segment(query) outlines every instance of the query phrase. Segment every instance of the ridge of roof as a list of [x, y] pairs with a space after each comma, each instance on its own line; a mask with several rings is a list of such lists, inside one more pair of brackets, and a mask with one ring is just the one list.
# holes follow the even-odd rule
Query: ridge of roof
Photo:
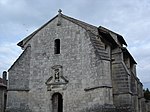
[[[90, 30], [90, 28], [96, 29], [98, 29], [98, 27], [91, 24], [89, 24], [83, 21], [81, 21], [77, 19], [67, 16], [63, 14], [62, 13], [62, 17], [80, 26], [87, 30]], [[97, 31], [98, 31], [99, 30], [97, 30]]]

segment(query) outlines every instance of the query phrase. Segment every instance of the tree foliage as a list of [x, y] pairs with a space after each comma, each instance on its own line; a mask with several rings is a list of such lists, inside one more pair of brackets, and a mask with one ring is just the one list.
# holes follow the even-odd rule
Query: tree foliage
[[144, 91], [144, 97], [146, 100], [150, 100], [150, 92], [148, 88], [145, 90]]

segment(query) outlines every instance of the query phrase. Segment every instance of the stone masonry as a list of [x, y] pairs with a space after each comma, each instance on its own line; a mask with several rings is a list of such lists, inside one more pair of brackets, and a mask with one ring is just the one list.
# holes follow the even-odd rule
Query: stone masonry
[[103, 27], [97, 27], [78, 20], [67, 16], [63, 14], [59, 10], [59, 14], [54, 17], [40, 28], [24, 39], [20, 42], [18, 44], [24, 51], [10, 68], [8, 71], [9, 73], [8, 93], [7, 112], [77, 112], [96, 112], [98, 108], [103, 107], [120, 108], [118, 107], [132, 108], [132, 112], [145, 112], [143, 106], [145, 101], [143, 97], [143, 91], [142, 84], [137, 77], [136, 72], [136, 62], [128, 51], [126, 47], [123, 47], [123, 45], [128, 46], [122, 36], [107, 29]]

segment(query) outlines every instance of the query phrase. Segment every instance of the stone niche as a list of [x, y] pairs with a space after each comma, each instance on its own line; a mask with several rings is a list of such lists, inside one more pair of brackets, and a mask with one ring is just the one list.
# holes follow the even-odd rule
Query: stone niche
[[45, 84], [47, 85], [47, 89], [48, 91], [55, 90], [62, 90], [66, 89], [67, 86], [66, 86], [69, 81], [63, 76], [63, 67], [60, 65], [54, 65], [56, 66], [52, 66], [51, 69], [51, 73], [52, 73], [50, 77], [48, 79]]

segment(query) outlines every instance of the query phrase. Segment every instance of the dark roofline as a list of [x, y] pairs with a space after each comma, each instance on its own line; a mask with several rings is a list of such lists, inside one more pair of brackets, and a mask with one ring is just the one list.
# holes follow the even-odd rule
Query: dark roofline
[[[117, 43], [115, 41], [111, 36], [109, 32], [111, 32], [117, 35], [118, 40], [123, 44], [127, 46], [126, 42], [125, 41], [122, 36], [110, 30], [103, 27], [102, 26], [98, 27], [95, 26], [79, 20], [77, 19], [75, 19], [71, 17], [67, 16], [63, 14], [60, 15], [60, 16], [65, 19], [69, 20], [69, 21], [78, 25], [86, 30], [87, 30], [94, 34], [96, 32], [94, 32], [88, 28], [98, 29], [97, 30], [99, 34], [99, 30], [101, 30], [106, 33], [107, 33], [109, 34], [105, 34], [105, 35], [109, 42], [111, 42], [109, 41], [113, 42], [113, 44]], [[57, 15], [54, 17], [38, 29], [25, 38], [17, 44], [19, 46], [23, 48], [26, 43], [37, 33], [48, 24], [57, 17], [59, 16]], [[110, 37], [112, 38], [107, 38]]]
[[126, 54], [130, 56], [129, 57], [134, 64], [137, 64], [135, 60], [132, 56], [127, 49], [128, 48], [122, 47], [123, 52], [126, 53], [128, 53]]
[[31, 47], [30, 45], [26, 47], [26, 48], [16, 60], [11, 66], [8, 70], [8, 72], [11, 70], [18, 61], [23, 55], [26, 51], [27, 53], [28, 48]]
[[[38, 29], [36, 30], [28, 36], [18, 43], [17, 45], [23, 48], [26, 43], [37, 33], [48, 24], [57, 17], [59, 16], [57, 15], [54, 17], [42, 26]], [[90, 30], [85, 27], [86, 26], [96, 28], [98, 27], [95, 26], [82, 21], [72, 18], [63, 14], [59, 15], [62, 17], [63, 17], [63, 18], [68, 20], [80, 26], [86, 30]]]
[[112, 48], [114, 48], [118, 46], [118, 45], [111, 35], [107, 32], [98, 28], [99, 35], [101, 35], [104, 40], [107, 41], [112, 45], [113, 45]]
[[[47, 25], [59, 15], [57, 15], [43, 25], [38, 29], [36, 30], [28, 36], [18, 43], [17, 45], [23, 48], [24, 46], [24, 44], [25, 44], [37, 33]], [[26, 42], [24, 42], [24, 41], [25, 41]]]
[[[78, 25], [91, 33], [100, 38], [104, 41], [110, 44], [111, 44], [111, 45], [114, 49], [117, 45], [118, 47], [118, 45], [111, 35], [110, 36], [110, 32], [109, 34], [107, 30], [107, 32], [103, 30], [99, 29], [100, 28], [93, 25], [87, 23], [79, 20], [77, 19], [75, 19], [73, 18], [62, 14], [62, 16], [63, 18], [68, 20]], [[94, 34], [96, 33], [88, 29], [88, 27], [97, 29], [98, 34]]]
[[99, 28], [98, 27], [87, 23], [83, 21], [81, 21], [77, 19], [67, 16], [63, 14], [62, 15], [63, 18], [68, 20], [78, 25], [87, 30], [88, 30], [87, 27], [84, 26], [86, 26], [95, 28]]
[[99, 26], [99, 29], [103, 30], [109, 33], [110, 32], [116, 34], [119, 41], [123, 44], [127, 46], [127, 44], [122, 36], [106, 28], [101, 26]]

